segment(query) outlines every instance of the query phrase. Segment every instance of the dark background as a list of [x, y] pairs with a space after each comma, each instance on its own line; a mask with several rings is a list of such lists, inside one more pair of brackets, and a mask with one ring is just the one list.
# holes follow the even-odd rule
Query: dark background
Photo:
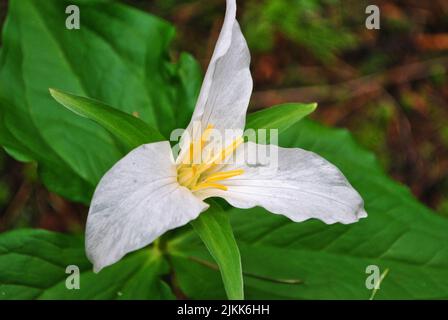
[[[296, 0], [239, 1], [238, 17], [252, 53], [252, 72], [255, 83], [251, 106], [253, 110], [284, 102], [319, 102], [319, 108], [311, 117], [330, 126], [348, 128], [360, 144], [374, 152], [387, 172], [395, 179], [409, 186], [415, 196], [442, 215], [448, 216], [448, 80], [446, 75], [448, 63], [448, 1], [439, 0], [427, 1], [410, 0], [406, 1]], [[12, 159], [0, 149], [0, 231], [20, 227], [38, 227], [61, 231], [82, 231], [87, 208], [78, 204], [71, 203], [47, 191], [36, 178], [36, 163], [22, 164]], [[197, 58], [205, 71], [222, 23], [225, 7], [225, 0], [178, 1], [168, 0], [151, 1], [129, 0], [125, 2], [166, 19], [176, 26], [177, 36], [172, 48], [173, 60], [182, 51], [188, 51]], [[365, 26], [365, 8], [370, 4], [377, 4], [381, 12], [381, 30], [367, 30]], [[0, 0], [0, 27], [4, 23], [8, 1]]]

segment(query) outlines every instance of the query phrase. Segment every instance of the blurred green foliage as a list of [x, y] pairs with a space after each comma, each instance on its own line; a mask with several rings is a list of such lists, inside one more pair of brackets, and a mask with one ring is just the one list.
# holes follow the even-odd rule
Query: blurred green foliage
[[[343, 0], [247, 0], [239, 2], [240, 12], [240, 22], [244, 31], [246, 39], [251, 49], [256, 52], [267, 52], [273, 49], [276, 42], [277, 37], [281, 36], [306, 49], [324, 63], [330, 63], [334, 61], [335, 56], [344, 50], [354, 48], [357, 43], [357, 36], [344, 25], [346, 15]], [[210, 19], [216, 16], [221, 16], [217, 9], [223, 7], [224, 1], [217, 1], [203, 2], [195, 0], [156, 0], [156, 8], [163, 14], [167, 15], [186, 5], [195, 6], [200, 7], [201, 15], [201, 20], [194, 22], [202, 24], [210, 23]]]
[[344, 49], [353, 48], [356, 44], [356, 37], [341, 23], [342, 13], [339, 9], [342, 1], [336, 0], [278, 0], [264, 1], [250, 0], [246, 2], [246, 9], [242, 19], [242, 23], [249, 46], [256, 51], [270, 51], [273, 47], [276, 35], [281, 34], [293, 42], [301, 45], [309, 50], [318, 58], [327, 63], [334, 62], [335, 55]]
[[388, 125], [393, 117], [393, 105], [385, 101], [366, 110], [366, 117], [370, 120], [363, 123], [358, 123], [354, 128], [357, 133], [357, 138], [359, 142], [370, 150], [376, 150], [378, 158], [384, 168], [389, 168], [391, 159], [388, 157], [386, 148], [385, 148], [387, 140], [387, 132], [385, 129]]
[[6, 156], [5, 152], [1, 149], [0, 150], [0, 210], [2, 210], [7, 204], [10, 198], [10, 193], [9, 186], [5, 180], [4, 180], [6, 176], [7, 173], [6, 168]]

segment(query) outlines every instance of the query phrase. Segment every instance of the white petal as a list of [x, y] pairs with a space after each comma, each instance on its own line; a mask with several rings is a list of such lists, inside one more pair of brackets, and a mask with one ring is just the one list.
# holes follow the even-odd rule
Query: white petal
[[94, 265], [94, 269], [97, 273], [102, 268], [118, 261], [127, 253], [146, 246], [168, 230], [184, 225], [198, 216], [208, 205], [195, 197], [190, 191], [177, 183], [176, 168], [173, 162], [170, 146], [168, 142], [158, 142], [140, 146], [132, 151], [112, 167], [104, 176], [97, 187], [90, 207], [86, 229], [86, 248], [87, 256]]
[[[337, 222], [346, 223], [352, 223], [367, 215], [363, 206], [363, 201], [358, 193], [336, 167], [321, 157], [311, 152], [296, 148], [283, 148], [272, 145], [258, 145], [250, 142], [238, 149], [234, 163], [222, 167], [219, 171], [225, 170], [244, 169], [244, 174], [219, 182], [229, 187], [227, 191], [212, 189], [206, 189], [196, 194], [203, 199], [214, 196], [218, 196], [224, 198], [232, 205], [239, 208], [248, 208], [256, 206], [261, 206], [274, 213], [284, 215], [297, 222], [312, 218], [317, 218], [329, 224]], [[270, 165], [262, 160], [267, 153], [267, 149], [271, 155], [278, 155], [277, 166], [275, 156], [270, 158]], [[258, 153], [258, 161], [249, 161], [254, 155], [255, 149]]]
[[252, 90], [252, 80], [249, 68], [250, 62], [250, 54], [244, 37], [236, 20], [236, 0], [228, 0], [225, 18], [215, 49], [206, 73], [192, 119], [187, 129], [191, 138], [197, 138], [196, 131], [194, 136], [191, 135], [193, 123], [201, 123], [202, 132], [209, 124], [214, 125], [215, 129], [222, 131], [226, 129], [244, 130], [245, 118]]

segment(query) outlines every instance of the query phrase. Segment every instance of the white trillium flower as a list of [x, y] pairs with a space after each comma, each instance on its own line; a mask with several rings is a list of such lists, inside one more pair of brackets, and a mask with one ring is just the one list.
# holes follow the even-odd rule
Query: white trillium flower
[[[89, 211], [86, 229], [86, 249], [88, 258], [92, 261], [96, 272], [120, 260], [125, 254], [144, 247], [169, 230], [182, 226], [195, 219], [210, 206], [203, 201], [210, 197], [222, 197], [233, 206], [239, 208], [263, 207], [273, 213], [283, 215], [296, 222], [316, 218], [328, 223], [353, 223], [366, 216], [362, 199], [336, 167], [316, 154], [297, 148], [283, 148], [273, 145], [262, 145], [251, 142], [244, 143], [241, 135], [214, 154], [201, 154], [199, 163], [195, 163], [192, 156], [197, 150], [194, 146], [203, 146], [212, 130], [224, 134], [228, 129], [243, 133], [246, 114], [252, 89], [252, 80], [249, 68], [250, 54], [247, 45], [236, 18], [236, 0], [228, 0], [224, 23], [204, 79], [192, 119], [180, 143], [181, 151], [175, 162], [169, 141], [146, 144], [136, 148], [113, 166], [102, 178], [95, 191]], [[263, 153], [269, 148], [269, 154], [277, 153], [277, 166], [248, 165], [245, 159], [256, 151]], [[203, 130], [198, 131], [193, 128], [197, 122]], [[218, 162], [233, 156], [233, 161]]]

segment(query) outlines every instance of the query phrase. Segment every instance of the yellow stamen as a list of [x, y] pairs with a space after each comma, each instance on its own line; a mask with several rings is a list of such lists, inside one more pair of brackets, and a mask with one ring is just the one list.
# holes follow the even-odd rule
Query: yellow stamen
[[[213, 125], [208, 125], [198, 140], [190, 143], [188, 152], [177, 167], [178, 180], [179, 184], [188, 188], [193, 191], [196, 191], [208, 188], [215, 188], [226, 191], [228, 188], [224, 185], [216, 182], [228, 179], [245, 173], [242, 169], [220, 172], [211, 172], [215, 167], [230, 156], [244, 140], [240, 137], [236, 138], [232, 143], [213, 156], [211, 155], [212, 150], [210, 148], [205, 159], [201, 159], [202, 151], [203, 148], [210, 136], [214, 127]], [[201, 161], [199, 163], [195, 163], [198, 157]]]
[[223, 161], [224, 160], [236, 150], [236, 148], [245, 140], [241, 137], [238, 137], [228, 146], [223, 150], [220, 157], [215, 159], [214, 160], [213, 162], [219, 161]]
[[242, 137], [238, 137], [229, 145], [225, 148], [219, 153], [202, 165], [200, 169], [199, 168], [200, 173], [202, 173], [214, 167], [218, 164], [219, 164], [230, 156], [244, 140]]
[[208, 188], [215, 188], [220, 189], [226, 191], [229, 189], [225, 186], [221, 184], [215, 183], [201, 183], [191, 188], [192, 191], [196, 191]]
[[204, 131], [202, 135], [200, 141], [201, 139], [202, 147], [209, 138], [211, 133], [214, 128], [215, 127], [211, 124], [210, 123]]
[[202, 154], [202, 150], [205, 144], [209, 138], [211, 134], [214, 127], [213, 125], [209, 124], [202, 134], [199, 140], [195, 142], [190, 142], [189, 149], [185, 157], [181, 162], [180, 168], [181, 167], [189, 166], [192, 163], [197, 161], [197, 156], [201, 155]]
[[238, 170], [233, 170], [229, 171], [212, 173], [203, 180], [205, 182], [211, 182], [223, 180], [228, 179], [232, 177], [240, 175], [244, 173], [244, 170], [240, 169], [236, 169]]

